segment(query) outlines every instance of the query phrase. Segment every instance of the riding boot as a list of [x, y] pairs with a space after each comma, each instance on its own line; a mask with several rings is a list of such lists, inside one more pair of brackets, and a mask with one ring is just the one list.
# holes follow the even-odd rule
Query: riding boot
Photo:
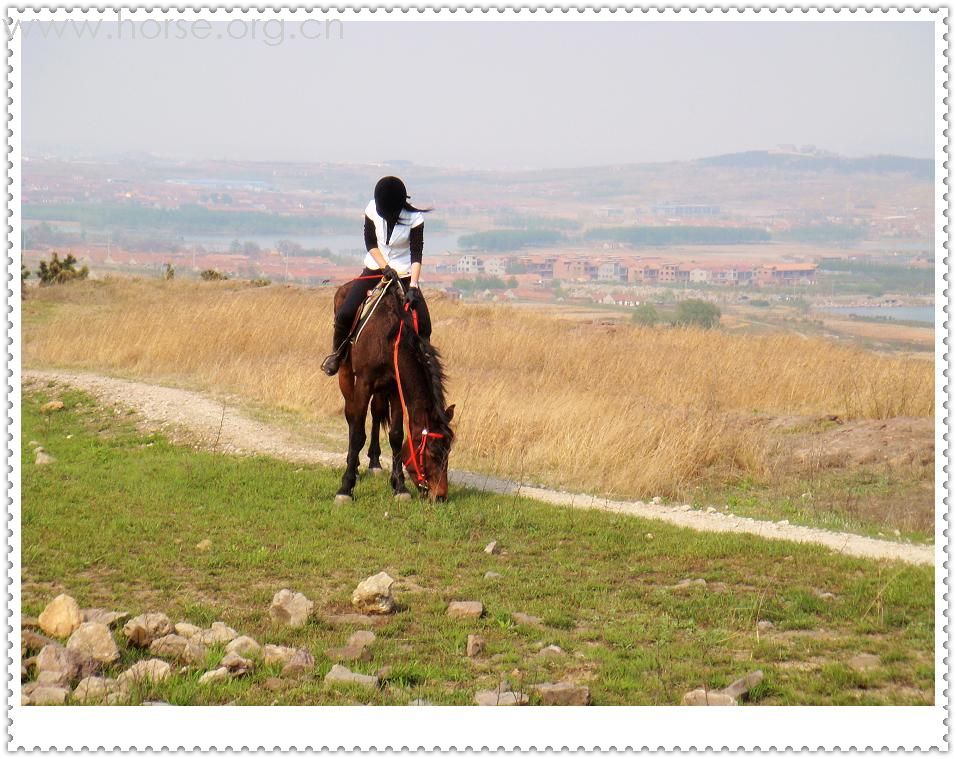
[[347, 343], [350, 329], [348, 325], [343, 325], [336, 321], [335, 323], [333, 341], [333, 353], [326, 357], [321, 366], [322, 371], [330, 377], [336, 375], [339, 369], [340, 364], [347, 354], [348, 350], [348, 345]]

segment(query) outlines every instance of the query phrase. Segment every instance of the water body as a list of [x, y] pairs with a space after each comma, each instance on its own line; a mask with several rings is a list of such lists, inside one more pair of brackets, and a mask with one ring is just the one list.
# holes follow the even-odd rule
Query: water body
[[[304, 248], [318, 250], [327, 249], [335, 254], [344, 255], [365, 253], [364, 237], [361, 225], [357, 225], [356, 234], [280, 235], [241, 235], [237, 238], [233, 237], [194, 235], [184, 235], [183, 239], [187, 245], [200, 244], [208, 250], [227, 252], [233, 240], [238, 239], [242, 242], [252, 242], [264, 249], [273, 249], [279, 240], [289, 240], [298, 244]], [[426, 224], [425, 241], [425, 253], [439, 254], [458, 251], [457, 241], [459, 236], [458, 232], [429, 234]]]
[[928, 324], [935, 324], [935, 310], [933, 306], [901, 306], [897, 307], [830, 307], [819, 309], [825, 312], [847, 316], [856, 316], [866, 318], [875, 318], [896, 321], [922, 322]]

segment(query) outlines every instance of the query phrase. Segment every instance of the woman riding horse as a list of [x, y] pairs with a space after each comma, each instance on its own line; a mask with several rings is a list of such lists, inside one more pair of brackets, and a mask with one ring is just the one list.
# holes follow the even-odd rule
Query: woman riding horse
[[370, 290], [380, 281], [376, 275], [389, 278], [405, 292], [405, 302], [417, 315], [419, 336], [428, 341], [431, 334], [431, 323], [427, 307], [419, 288], [424, 240], [424, 214], [429, 211], [416, 208], [409, 203], [406, 187], [399, 177], [387, 176], [379, 180], [375, 187], [373, 200], [366, 206], [364, 234], [367, 252], [364, 262], [365, 267], [358, 278], [353, 281], [344, 301], [335, 313], [333, 351], [323, 362], [322, 369], [328, 376], [335, 376], [348, 349], [348, 339], [357, 313]]

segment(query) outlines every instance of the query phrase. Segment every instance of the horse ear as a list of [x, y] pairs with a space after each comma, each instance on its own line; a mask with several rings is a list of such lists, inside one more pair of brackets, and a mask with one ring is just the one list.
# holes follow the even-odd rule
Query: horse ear
[[450, 421], [453, 419], [455, 407], [455, 404], [453, 404], [447, 408], [445, 412], [448, 419]]

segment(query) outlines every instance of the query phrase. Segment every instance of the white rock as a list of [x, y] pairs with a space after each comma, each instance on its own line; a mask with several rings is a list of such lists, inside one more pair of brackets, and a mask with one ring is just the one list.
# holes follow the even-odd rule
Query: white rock
[[67, 643], [67, 648], [75, 651], [85, 658], [92, 659], [101, 663], [108, 664], [115, 662], [120, 658], [120, 653], [108, 627], [104, 624], [95, 622], [86, 622], [79, 626], [70, 637]]
[[226, 647], [226, 653], [234, 653], [245, 657], [258, 655], [261, 651], [261, 647], [258, 642], [248, 636], [240, 636], [231, 641]]
[[287, 664], [292, 658], [296, 652], [295, 648], [277, 645], [267, 644], [262, 649], [263, 660], [266, 665], [279, 664]]
[[38, 622], [42, 630], [49, 635], [59, 638], [67, 638], [81, 625], [82, 619], [79, 606], [73, 598], [65, 594], [59, 594], [39, 615]]
[[53, 456], [45, 451], [42, 447], [37, 447], [35, 454], [35, 466], [46, 466], [54, 463], [58, 460]]
[[482, 603], [477, 601], [452, 601], [447, 608], [447, 616], [452, 618], [469, 619], [477, 619], [481, 617], [485, 611]]
[[682, 700], [682, 704], [686, 706], [736, 706], [737, 702], [731, 695], [717, 691], [708, 691], [704, 689], [696, 689], [685, 694]]
[[385, 572], [381, 572], [362, 581], [356, 588], [352, 595], [351, 600], [353, 607], [363, 612], [371, 614], [387, 614], [392, 612], [396, 606], [390, 590], [395, 580]]
[[375, 688], [379, 687], [379, 679], [375, 676], [354, 673], [341, 665], [335, 664], [326, 676], [324, 681], [328, 684], [352, 683]]
[[491, 555], [495, 555], [500, 553], [500, 547], [497, 541], [492, 541], [486, 545], [484, 549], [484, 553]]
[[87, 677], [80, 681], [72, 695], [73, 699], [80, 703], [100, 703], [105, 702], [109, 694], [116, 691], [116, 681], [112, 679], [100, 677]]
[[120, 689], [126, 690], [136, 683], [152, 682], [157, 683], [165, 680], [171, 675], [171, 668], [168, 663], [159, 659], [150, 659], [137, 662], [117, 677], [117, 684]]
[[202, 627], [186, 622], [179, 622], [174, 626], [175, 633], [188, 639], [203, 631]]
[[64, 705], [70, 692], [67, 688], [57, 687], [38, 687], [29, 695], [29, 703], [33, 705]]
[[199, 678], [199, 684], [205, 684], [219, 682], [231, 679], [232, 674], [228, 668], [224, 667], [220, 667], [216, 669], [208, 671]]
[[299, 627], [304, 626], [314, 609], [314, 603], [302, 594], [288, 589], [283, 589], [276, 593], [272, 600], [269, 611], [270, 617], [275, 621], [293, 627]]
[[475, 696], [475, 703], [480, 706], [511, 706], [524, 705], [528, 703], [528, 696], [522, 693], [516, 693], [510, 690], [487, 690], [477, 692]]

